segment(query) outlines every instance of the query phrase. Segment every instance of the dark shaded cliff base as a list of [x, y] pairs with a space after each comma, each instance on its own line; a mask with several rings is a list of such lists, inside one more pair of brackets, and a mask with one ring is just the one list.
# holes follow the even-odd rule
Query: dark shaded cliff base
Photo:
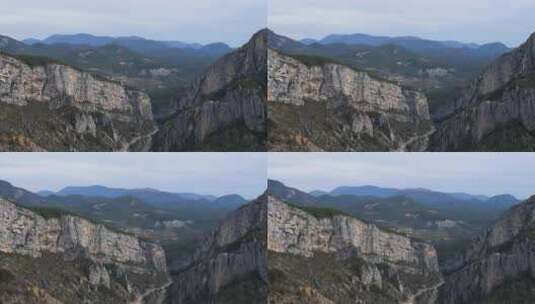
[[141, 240], [129, 234], [113, 230], [62, 210], [46, 208], [25, 208], [0, 198], [0, 303], [18, 304], [23, 303], [57, 304], [64, 303], [134, 303], [146, 293], [165, 285], [168, 281], [164, 251], [159, 245]]
[[68, 105], [53, 110], [46, 104], [38, 102], [33, 102], [24, 107], [0, 103], [0, 151], [48, 151], [55, 152], [67, 151], [108, 152], [126, 150], [132, 145], [138, 145], [142, 151], [146, 142], [150, 142], [150, 131], [157, 129], [151, 120], [140, 120], [134, 122], [132, 118], [125, 114], [118, 113], [90, 112]]
[[247, 128], [245, 124], [240, 122], [237, 122], [207, 137], [202, 144], [194, 147], [193, 150], [198, 151], [211, 152], [226, 151], [231, 152], [236, 151], [263, 152], [267, 151], [266, 142], [267, 132], [254, 132]]
[[0, 253], [0, 303], [7, 304], [16, 304], [20, 303], [37, 304], [82, 303], [98, 303], [111, 304], [122, 303], [126, 300], [133, 301], [136, 297], [131, 293], [130, 289], [145, 290], [153, 287], [152, 283], [163, 284], [168, 280], [164, 274], [159, 277], [152, 277], [148, 279], [146, 275], [133, 272], [123, 273], [122, 270], [111, 265], [106, 266], [111, 275], [109, 286], [99, 285], [90, 282], [94, 263], [87, 259], [79, 258], [67, 261], [63, 255], [47, 253], [40, 257], [36, 258], [14, 254], [8, 254]]
[[[268, 108], [268, 142], [267, 147], [269, 151], [278, 152], [322, 152], [343, 152], [356, 151], [365, 152], [398, 150], [403, 151], [418, 151], [427, 146], [427, 135], [433, 127], [431, 121], [419, 121], [414, 123], [408, 122], [406, 123], [388, 119], [382, 112], [368, 112], [364, 114], [378, 124], [372, 135], [368, 133], [358, 133], [351, 130], [355, 120], [361, 113], [350, 107], [330, 108], [326, 102], [305, 101], [303, 106], [297, 106], [285, 104], [269, 103]], [[391, 136], [392, 132], [397, 133], [394, 141]]]
[[84, 299], [100, 303], [117, 303], [128, 296], [123, 286], [114, 285], [112, 290], [104, 287], [95, 288], [89, 284], [83, 261], [65, 262], [62, 256], [53, 254], [46, 254], [39, 258], [34, 258], [16, 255], [0, 254], [0, 302], [8, 304], [15, 303], [58, 303], [62, 302], [71, 303], [80, 302]]
[[[398, 279], [395, 275], [391, 278], [385, 278], [381, 286], [366, 283], [361, 281], [366, 279], [366, 261], [356, 257], [345, 259], [338, 258], [331, 254], [317, 254], [311, 258], [300, 257], [288, 254], [268, 252], [269, 290], [269, 303], [273, 304], [346, 303], [371, 303], [376, 304], [385, 303], [399, 303], [404, 300], [395, 286]], [[416, 275], [411, 278], [414, 285], [404, 287], [417, 289], [419, 284], [426, 284], [424, 277]], [[389, 266], [384, 265], [385, 275]]]
[[[178, 152], [186, 152], [190, 151], [207, 152], [267, 152], [266, 143], [267, 132], [258, 132], [250, 130], [243, 121], [237, 121], [219, 130], [215, 131], [209, 135], [200, 143], [190, 142], [184, 144], [183, 149], [175, 151]], [[156, 136], [156, 142], [154, 143], [154, 147], [159, 146], [164, 139], [160, 139]]]

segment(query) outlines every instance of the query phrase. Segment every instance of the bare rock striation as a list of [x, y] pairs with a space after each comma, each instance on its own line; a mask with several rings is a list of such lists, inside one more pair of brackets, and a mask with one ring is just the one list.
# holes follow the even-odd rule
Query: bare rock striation
[[148, 96], [142, 92], [130, 89], [118, 83], [98, 77], [90, 73], [81, 71], [72, 67], [45, 59], [28, 57], [15, 57], [0, 53], [0, 115], [2, 122], [0, 126], [0, 150], [19, 151], [116, 151], [134, 149], [136, 145], [141, 146], [143, 141], [150, 141], [150, 135], [156, 128], [153, 119], [150, 100]]
[[267, 291], [266, 227], [267, 212], [266, 197], [262, 196], [254, 201], [241, 207], [222, 221], [216, 230], [207, 236], [195, 253], [190, 264], [174, 274], [174, 282], [169, 291], [170, 302], [175, 304], [198, 303], [260, 303], [265, 302]]
[[440, 291], [440, 303], [462, 304], [467, 303], [530, 303], [535, 301], [535, 294], [532, 287], [535, 281], [535, 196], [525, 202], [512, 208], [505, 214], [488, 230], [486, 234], [474, 242], [467, 252], [448, 262], [443, 269], [446, 276], [446, 280]]
[[220, 59], [195, 81], [186, 95], [179, 98], [176, 112], [171, 118], [163, 122], [162, 128], [156, 137], [153, 149], [159, 151], [208, 150], [235, 150], [240, 151], [265, 150], [266, 127], [265, 122], [266, 90], [266, 72], [267, 52], [265, 31], [260, 31], [254, 35], [246, 45]]

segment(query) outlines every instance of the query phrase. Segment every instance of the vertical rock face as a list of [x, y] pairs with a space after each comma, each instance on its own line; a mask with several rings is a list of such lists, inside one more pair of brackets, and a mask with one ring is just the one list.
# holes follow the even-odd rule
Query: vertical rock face
[[187, 94], [179, 99], [176, 113], [173, 117], [163, 123], [162, 130], [157, 134], [154, 149], [160, 151], [171, 150], [175, 151], [190, 150], [241, 150], [245, 151], [256, 150], [265, 150], [265, 136], [266, 72], [267, 52], [265, 31], [261, 31], [253, 36], [249, 42], [238, 50], [223, 57], [208, 69], [201, 77], [196, 80]]
[[174, 282], [169, 291], [170, 302], [179, 304], [190, 303], [262, 303], [266, 300], [267, 286], [266, 233], [267, 206], [266, 198], [263, 196], [240, 208], [224, 220], [213, 233], [206, 237], [193, 257], [191, 263], [183, 269], [174, 274]]
[[360, 72], [339, 64], [331, 63], [305, 57], [301, 58], [284, 55], [269, 48], [268, 55], [268, 100], [269, 118], [275, 127], [269, 130], [269, 144], [271, 150], [336, 150], [340, 151], [393, 150], [421, 150], [425, 148], [428, 135], [433, 131], [426, 97], [421, 93], [403, 88], [393, 83], [376, 79], [364, 72]]
[[535, 277], [535, 196], [525, 202], [512, 208], [489, 229], [485, 236], [476, 241], [466, 253], [451, 261], [445, 266], [446, 279], [440, 293], [440, 303], [525, 303], [535, 302], [535, 293], [532, 288]]
[[[0, 254], [6, 257], [0, 259], [0, 268], [9, 266], [8, 260], [19, 256], [26, 256], [39, 269], [38, 261], [53, 255], [62, 256], [62, 261], [57, 264], [65, 264], [88, 274], [81, 279], [94, 287], [102, 286], [109, 289], [112, 284], [120, 286], [118, 293], [124, 292], [123, 298], [142, 293], [148, 288], [156, 286], [166, 279], [166, 272], [165, 253], [161, 247], [152, 243], [141, 241], [133, 236], [111, 231], [104, 226], [95, 224], [79, 217], [68, 215], [57, 215], [57, 217], [44, 217], [33, 211], [18, 207], [12, 203], [4, 200], [0, 200]], [[53, 281], [59, 278], [48, 278], [41, 281]], [[61, 298], [64, 293], [60, 292], [55, 296]]]
[[[431, 246], [394, 233], [383, 231], [375, 226], [344, 215], [318, 215], [289, 205], [269, 196], [268, 203], [268, 239], [270, 286], [270, 295], [273, 303], [340, 303], [348, 303], [353, 300], [359, 303], [418, 303], [427, 303], [433, 300], [437, 289], [441, 282], [435, 249]], [[335, 281], [337, 287], [332, 287]]]
[[145, 137], [150, 138], [149, 133], [155, 129], [149, 97], [145, 94], [125, 87], [115, 82], [99, 79], [89, 73], [80, 71], [68, 66], [52, 62], [35, 62], [39, 59], [20, 59], [0, 53], [0, 106], [2, 114], [2, 124], [0, 124], [0, 150], [94, 151], [109, 151], [124, 150]]
[[445, 119], [439, 124], [437, 133], [432, 138], [431, 149], [438, 151], [469, 151], [474, 150], [505, 151], [531, 151], [535, 149], [535, 138], [533, 134], [535, 126], [535, 35], [534, 33], [525, 44], [499, 58], [488, 67], [472, 84], [455, 103], [451, 104], [444, 112]]

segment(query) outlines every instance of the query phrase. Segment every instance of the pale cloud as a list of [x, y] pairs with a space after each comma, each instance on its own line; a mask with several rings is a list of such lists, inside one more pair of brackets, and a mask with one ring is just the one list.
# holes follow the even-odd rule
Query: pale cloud
[[497, 153], [305, 153], [270, 153], [268, 161], [269, 165], [268, 177], [285, 182], [289, 185], [309, 191], [318, 189], [329, 190], [342, 185], [356, 186], [361, 185], [372, 185], [389, 187], [406, 188], [422, 187], [442, 191], [492, 195], [511, 193], [521, 198], [525, 198], [535, 194], [535, 155], [531, 154]]
[[73, 185], [79, 186], [102, 185], [111, 187], [140, 188], [150, 187], [162, 190], [180, 192], [192, 192], [204, 194], [222, 195], [232, 193], [237, 193], [252, 199], [264, 192], [266, 187], [267, 165], [267, 156], [263, 154], [247, 153], [1, 153], [0, 158], [0, 180], [6, 180], [17, 186], [34, 191], [47, 189], [56, 191], [66, 186]]

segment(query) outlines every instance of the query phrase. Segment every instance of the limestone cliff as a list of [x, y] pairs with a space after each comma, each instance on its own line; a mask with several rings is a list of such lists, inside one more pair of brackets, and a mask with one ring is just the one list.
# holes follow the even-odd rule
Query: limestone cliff
[[169, 296], [170, 302], [178, 304], [193, 303], [235, 303], [265, 303], [267, 289], [266, 284], [267, 280], [266, 239], [266, 221], [267, 217], [266, 198], [263, 196], [242, 207], [224, 219], [215, 231], [206, 237], [194, 255], [190, 264], [174, 274], [174, 282], [170, 289]]
[[535, 33], [523, 45], [499, 58], [485, 69], [482, 73], [462, 95], [453, 103], [448, 105], [444, 112], [442, 121], [437, 128], [438, 130], [432, 139], [431, 150], [440, 151], [531, 151], [535, 150]]
[[532, 303], [535, 299], [533, 288], [535, 280], [535, 196], [525, 202], [512, 208], [491, 227], [485, 235], [476, 241], [466, 253], [450, 261], [444, 268], [446, 275], [445, 283], [441, 289], [441, 303], [455, 304], [472, 303]]
[[392, 232], [383, 231], [375, 226], [345, 215], [327, 214], [321, 209], [301, 209], [287, 204], [273, 197], [268, 198], [268, 241], [270, 284], [270, 302], [275, 303], [350, 303], [417, 303], [427, 303], [433, 301], [441, 281], [435, 249], [431, 246]]
[[31, 150], [68, 151], [114, 151], [134, 149], [142, 149], [156, 128], [153, 120], [150, 99], [146, 94], [126, 87], [118, 83], [103, 79], [63, 64], [40, 58], [24, 57], [15, 57], [0, 53], [0, 118], [0, 150], [17, 151]]
[[357, 71], [348, 67], [319, 58], [303, 56], [288, 56], [269, 48], [268, 55], [268, 116], [270, 122], [269, 137], [269, 150], [336, 151], [366, 151], [421, 150], [426, 148], [427, 138], [433, 130], [426, 97], [417, 91], [407, 89], [388, 81], [376, 79], [365, 72]]
[[[104, 303], [118, 299], [123, 302], [133, 299], [149, 289], [163, 284], [166, 280], [166, 272], [165, 253], [159, 245], [139, 240], [134, 236], [112, 231], [105, 227], [76, 216], [63, 214], [54, 214], [51, 209], [40, 209], [36, 211], [19, 207], [8, 201], [0, 199], [0, 270], [11, 274], [22, 282], [11, 282], [18, 287], [38, 290], [37, 297], [41, 293], [45, 293], [61, 302], [73, 303], [75, 298], [80, 301], [96, 301], [110, 296]], [[6, 292], [3, 301], [8, 303], [26, 300], [32, 304], [32, 296], [26, 299], [24, 292]], [[72, 288], [82, 290], [77, 294], [71, 294]], [[43, 270], [49, 266], [55, 266], [48, 272]], [[54, 259], [53, 265], [42, 265]], [[60, 273], [66, 269], [71, 269], [66, 273]]]
[[171, 118], [165, 121], [155, 140], [154, 149], [158, 151], [209, 150], [234, 150], [240, 151], [265, 150], [265, 137], [266, 65], [267, 59], [266, 36], [265, 31], [260, 31], [252, 37], [248, 43], [239, 49], [223, 57], [214, 64], [200, 77], [195, 81], [186, 95], [179, 98], [176, 112]]

